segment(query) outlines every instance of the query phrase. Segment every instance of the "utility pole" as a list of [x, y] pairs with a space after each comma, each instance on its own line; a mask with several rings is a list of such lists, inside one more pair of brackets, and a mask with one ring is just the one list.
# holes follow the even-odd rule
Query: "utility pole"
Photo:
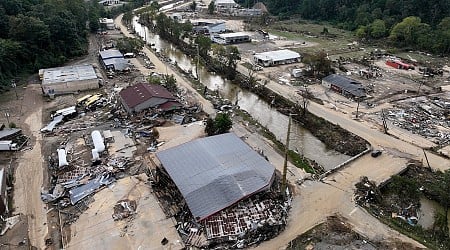
[[356, 98], [357, 102], [356, 117], [357, 120], [358, 118], [359, 112], [360, 98], [358, 97]]
[[196, 44], [197, 54], [196, 69], [196, 73], [197, 79], [200, 83], [199, 69], [198, 71], [199, 63], [199, 46], [200, 45]]
[[383, 108], [381, 112], [382, 118], [382, 119], [384, 131], [385, 134], [388, 134], [388, 128], [386, 120], [386, 114], [384, 109]]
[[292, 120], [292, 115], [296, 115], [294, 114], [289, 114], [288, 126], [287, 131], [285, 149], [285, 156], [283, 168], [282, 182], [281, 191], [284, 197], [286, 194], [285, 190], [286, 192], [287, 182], [286, 178], [287, 172], [287, 164], [289, 148], [290, 132]]

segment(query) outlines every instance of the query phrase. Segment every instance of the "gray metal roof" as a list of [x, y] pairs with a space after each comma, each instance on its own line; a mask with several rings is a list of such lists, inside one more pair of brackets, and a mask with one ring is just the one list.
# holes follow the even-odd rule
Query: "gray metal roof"
[[88, 65], [78, 65], [62, 67], [43, 69], [43, 76], [42, 85], [46, 85], [51, 84], [65, 82], [79, 81], [86, 80], [94, 79], [98, 78], [92, 65], [86, 64]]
[[0, 139], [16, 134], [16, 133], [20, 133], [21, 131], [21, 129], [13, 128], [5, 128], [2, 130], [0, 130]]
[[296, 52], [290, 50], [286, 50], [285, 48], [285, 50], [281, 50], [271, 51], [261, 53], [257, 53], [253, 56], [256, 58], [265, 61], [277, 61], [288, 60], [293, 59], [300, 58], [300, 54]]
[[365, 89], [361, 83], [357, 81], [338, 74], [332, 74], [322, 79], [322, 80], [333, 84], [337, 86], [356, 97], [364, 97], [366, 96], [365, 91]]
[[109, 49], [111, 50], [104, 50], [99, 52], [101, 58], [104, 60], [112, 58], [124, 58], [122, 54], [119, 50]]
[[225, 134], [202, 138], [162, 151], [156, 154], [161, 163], [177, 186], [184, 198], [192, 214], [197, 220], [201, 220], [232, 205], [240, 200], [269, 187], [273, 179], [275, 168], [267, 161], [233, 133]]
[[128, 60], [121, 58], [110, 58], [108, 59], [104, 59], [103, 61], [106, 66], [113, 65], [115, 70], [120, 71], [122, 71], [128, 69], [130, 66], [128, 62]]

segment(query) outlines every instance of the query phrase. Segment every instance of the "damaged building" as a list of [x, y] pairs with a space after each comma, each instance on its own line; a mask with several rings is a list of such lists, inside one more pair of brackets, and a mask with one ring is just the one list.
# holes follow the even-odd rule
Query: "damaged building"
[[350, 78], [348, 78], [344, 76], [336, 74], [332, 74], [322, 79], [322, 85], [334, 91], [339, 93], [344, 96], [351, 98], [362, 98], [366, 97], [366, 91], [363, 85], [359, 82]]
[[93, 66], [91, 65], [75, 65], [71, 66], [43, 69], [39, 70], [39, 76], [42, 81], [41, 85], [43, 94], [50, 96], [73, 93], [77, 93], [81, 91], [96, 89], [100, 87], [101, 78], [97, 74]]
[[169, 91], [160, 85], [143, 83], [139, 83], [137, 84], [126, 88], [119, 92], [120, 100], [123, 106], [128, 113], [137, 113], [145, 109], [157, 107], [161, 109], [166, 111], [176, 109], [182, 106]]
[[[252, 238], [247, 235], [263, 227], [276, 234], [276, 230], [270, 226], [285, 225], [286, 207], [277, 203], [277, 199], [259, 199], [270, 190], [276, 178], [275, 168], [264, 158], [233, 133], [228, 133], [199, 139], [156, 153], [157, 157], [161, 163], [161, 171], [165, 171], [180, 193], [184, 202], [192, 215], [190, 223], [180, 222], [180, 234], [185, 235], [185, 243], [192, 246], [204, 247], [213, 241], [217, 242], [232, 241], [235, 247], [247, 245], [252, 241], [261, 241], [266, 238]], [[183, 226], [187, 224], [193, 226]]]

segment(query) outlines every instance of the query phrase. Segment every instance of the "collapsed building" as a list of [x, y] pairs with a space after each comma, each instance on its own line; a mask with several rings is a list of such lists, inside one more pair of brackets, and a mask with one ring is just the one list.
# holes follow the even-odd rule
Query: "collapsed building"
[[[239, 248], [272, 237], [279, 231], [279, 227], [285, 225], [288, 205], [283, 204], [283, 200], [278, 200], [273, 197], [266, 199], [260, 198], [270, 192], [276, 178], [275, 169], [271, 164], [233, 133], [225, 134], [202, 138], [156, 153], [157, 157], [161, 163], [159, 170], [167, 175], [182, 196], [180, 207], [187, 207], [191, 216], [187, 216], [190, 220], [185, 217], [179, 221], [179, 232], [184, 238], [186, 245], [192, 245], [198, 247], [204, 247], [217, 242], [231, 242], [231, 246]], [[249, 236], [259, 230], [268, 230], [270, 235], [253, 238]], [[181, 209], [181, 214], [186, 210]], [[171, 187], [163, 185], [167, 189]]]

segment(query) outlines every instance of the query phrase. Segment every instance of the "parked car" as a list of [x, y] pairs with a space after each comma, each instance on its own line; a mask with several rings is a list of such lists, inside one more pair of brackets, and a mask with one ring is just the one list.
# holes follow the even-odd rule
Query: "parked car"
[[373, 150], [371, 154], [371, 156], [375, 158], [381, 155], [382, 153], [382, 151], [378, 150]]

